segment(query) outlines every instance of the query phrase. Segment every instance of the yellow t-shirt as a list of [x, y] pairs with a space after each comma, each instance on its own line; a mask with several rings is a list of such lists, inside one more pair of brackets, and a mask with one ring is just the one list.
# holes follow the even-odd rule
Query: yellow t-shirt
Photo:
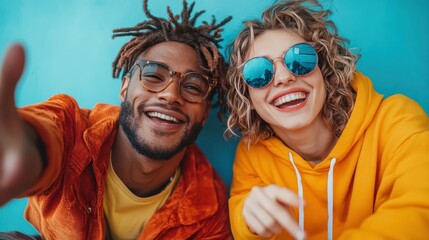
[[158, 194], [153, 196], [142, 198], [135, 195], [129, 190], [116, 174], [110, 161], [107, 175], [103, 206], [107, 225], [110, 230], [111, 239], [119, 239], [123, 240], [128, 239], [136, 239], [138, 235], [155, 212], [158, 209], [164, 204], [172, 192], [178, 181], [181, 175], [180, 166], [176, 171], [174, 176], [164, 190]]

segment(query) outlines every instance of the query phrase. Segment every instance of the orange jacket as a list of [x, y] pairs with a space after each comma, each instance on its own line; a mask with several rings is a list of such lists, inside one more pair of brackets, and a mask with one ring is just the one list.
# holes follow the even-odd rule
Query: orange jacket
[[[106, 224], [104, 220], [103, 205], [103, 197], [105, 186], [105, 182], [111, 149], [118, 127], [119, 107], [105, 104], [98, 104], [92, 110], [80, 108], [74, 99], [65, 95], [57, 95], [43, 103], [22, 108], [18, 111], [22, 118], [36, 129], [46, 146], [46, 156], [48, 164], [39, 181], [25, 195], [30, 196], [25, 216], [35, 227], [40, 232], [44, 239], [105, 239]], [[227, 203], [226, 186], [215, 172], [206, 158], [196, 145], [190, 145], [187, 150], [181, 165], [182, 169], [182, 175], [175, 189], [165, 204], [154, 215], [139, 235], [138, 239], [231, 239]]]

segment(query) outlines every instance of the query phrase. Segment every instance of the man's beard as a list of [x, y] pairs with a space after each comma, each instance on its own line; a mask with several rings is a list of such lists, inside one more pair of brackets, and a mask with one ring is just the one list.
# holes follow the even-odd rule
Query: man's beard
[[[195, 141], [202, 127], [202, 122], [196, 122], [191, 126], [187, 125], [179, 143], [168, 148], [166, 147], [160, 147], [159, 145], [153, 144], [151, 145], [145, 138], [145, 136], [138, 136], [139, 127], [140, 128], [145, 126], [141, 126], [141, 122], [137, 121], [136, 117], [133, 111], [131, 103], [125, 100], [125, 101], [121, 103], [121, 109], [120, 114], [119, 123], [130, 142], [135, 150], [139, 153], [145, 156], [154, 160], [168, 160], [180, 152], [186, 147], [191, 144]], [[155, 130], [156, 135], [163, 136], [164, 134]], [[151, 142], [156, 142], [158, 140], [154, 139], [155, 140]]]

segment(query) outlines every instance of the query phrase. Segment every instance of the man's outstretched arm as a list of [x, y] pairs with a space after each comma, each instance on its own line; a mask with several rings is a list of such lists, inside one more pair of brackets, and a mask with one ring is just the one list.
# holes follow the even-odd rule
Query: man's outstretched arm
[[41, 174], [44, 166], [42, 156], [39, 150], [43, 145], [36, 131], [29, 125], [22, 121], [17, 112], [14, 98], [16, 86], [21, 76], [24, 69], [25, 59], [25, 53], [23, 47], [18, 44], [14, 44], [8, 49], [1, 69], [0, 78], [0, 206], [4, 205], [5, 203], [21, 194], [31, 187], [37, 181]]

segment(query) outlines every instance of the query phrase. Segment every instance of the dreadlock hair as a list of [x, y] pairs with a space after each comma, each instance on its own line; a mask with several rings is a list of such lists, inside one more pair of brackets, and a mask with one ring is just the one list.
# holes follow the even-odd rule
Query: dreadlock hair
[[221, 119], [226, 109], [224, 98], [224, 91], [219, 86], [224, 80], [227, 67], [224, 58], [219, 52], [219, 44], [223, 39], [221, 38], [222, 26], [231, 20], [231, 15], [216, 25], [216, 20], [213, 15], [211, 23], [203, 20], [202, 25], [195, 27], [196, 19], [206, 11], [204, 10], [197, 12], [191, 17], [195, 2], [191, 2], [189, 9], [186, 0], [183, 0], [183, 9], [180, 15], [174, 15], [168, 5], [167, 10], [169, 19], [160, 18], [152, 15], [148, 8], [148, 0], [143, 0], [143, 12], [149, 20], [140, 23], [133, 27], [125, 28], [121, 28], [113, 30], [113, 38], [125, 36], [134, 36], [129, 42], [123, 45], [113, 63], [113, 77], [117, 79], [122, 70], [122, 77], [128, 72], [140, 54], [150, 47], [159, 43], [169, 41], [176, 41], [188, 45], [194, 49], [197, 53], [200, 66], [213, 78], [217, 80], [217, 84], [212, 92], [210, 93], [209, 100], [213, 99], [214, 92], [218, 92], [218, 98], [215, 105], [220, 107], [218, 117]]

